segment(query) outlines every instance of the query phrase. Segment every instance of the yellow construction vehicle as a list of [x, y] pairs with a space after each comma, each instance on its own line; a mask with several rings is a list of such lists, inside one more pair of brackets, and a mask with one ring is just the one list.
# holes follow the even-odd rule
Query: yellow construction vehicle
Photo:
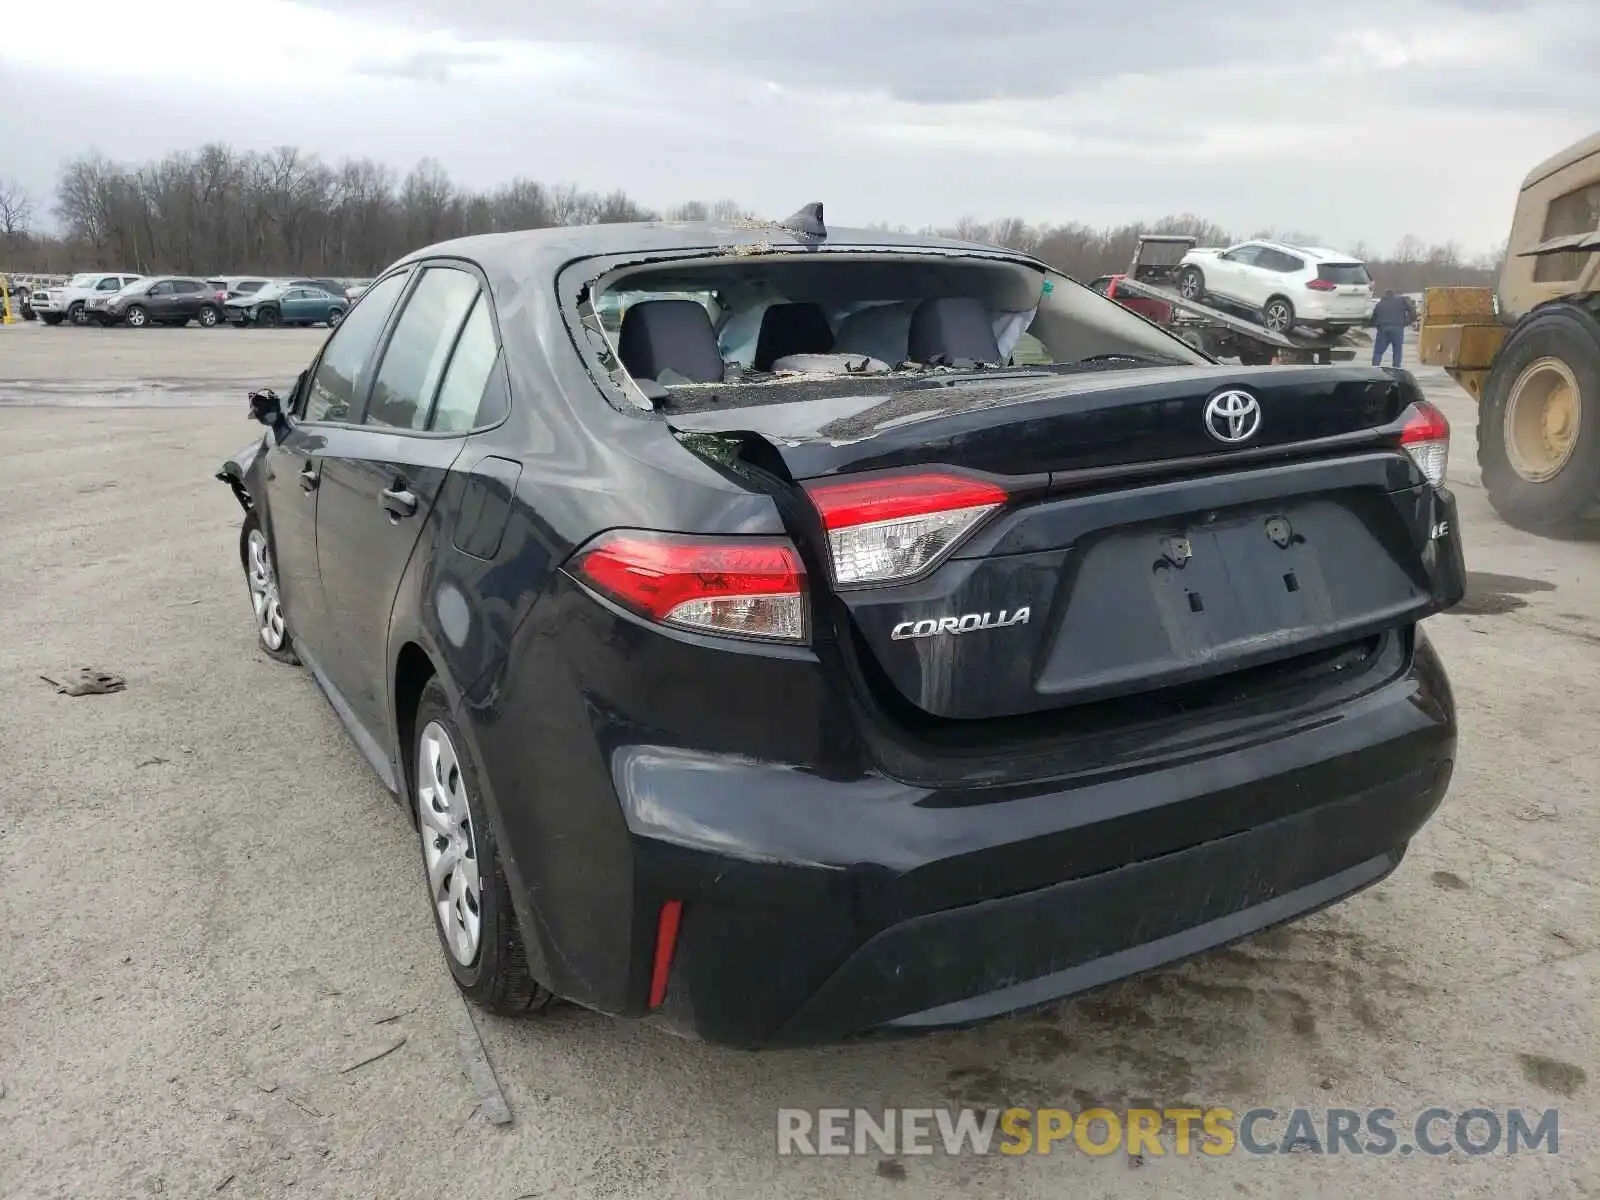
[[1496, 288], [1431, 288], [1425, 293], [1420, 331], [1420, 361], [1442, 367], [1479, 402], [1478, 455], [1485, 490], [1496, 511], [1513, 525], [1538, 533], [1564, 534], [1600, 516], [1600, 132], [1547, 159], [1527, 175], [1518, 194], [1505, 263]]

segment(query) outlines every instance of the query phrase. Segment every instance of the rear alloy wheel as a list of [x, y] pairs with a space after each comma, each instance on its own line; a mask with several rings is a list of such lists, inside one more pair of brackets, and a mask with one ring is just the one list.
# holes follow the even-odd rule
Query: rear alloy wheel
[[329, 328], [337, 327], [341, 320], [344, 314], [343, 309], [332, 309], [329, 314], [326, 322]]
[[459, 988], [468, 998], [501, 1015], [518, 1016], [546, 1008], [554, 998], [531, 977], [492, 829], [484, 816], [476, 771], [462, 750], [464, 743], [442, 684], [435, 678], [428, 682], [419, 701], [414, 724], [418, 731], [410, 774], [428, 895], [446, 962]]
[[1186, 300], [1199, 301], [1206, 295], [1203, 274], [1196, 267], [1186, 267], [1180, 273], [1178, 283], [1179, 294]]
[[1288, 334], [1295, 325], [1295, 313], [1292, 303], [1285, 297], [1272, 297], [1262, 309], [1262, 325], [1268, 331], [1280, 334]]
[[149, 324], [148, 312], [141, 305], [131, 305], [126, 311], [124, 319], [126, 324], [134, 328], [143, 328]]
[[252, 513], [245, 521], [241, 534], [241, 557], [257, 625], [258, 642], [262, 650], [275, 661], [293, 665], [299, 663], [285, 619], [270, 546], [258, 518]]
[[194, 318], [202, 328], [213, 328], [218, 325], [220, 318], [218, 310], [213, 306], [208, 305], [201, 308]]

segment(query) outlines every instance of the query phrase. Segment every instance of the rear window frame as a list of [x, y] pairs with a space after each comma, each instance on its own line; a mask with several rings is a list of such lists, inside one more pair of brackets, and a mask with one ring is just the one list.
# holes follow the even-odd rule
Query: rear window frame
[[[1372, 279], [1363, 262], [1323, 262], [1317, 264], [1317, 278], [1322, 281], [1332, 283], [1338, 286], [1362, 285], [1371, 286]], [[1361, 279], [1347, 279], [1331, 277], [1327, 272], [1348, 271], [1353, 269], [1361, 273]]]
[[[588, 255], [568, 260], [556, 271], [553, 279], [557, 309], [579, 361], [610, 408], [628, 415], [661, 418], [662, 411], [644, 393], [624, 367], [593, 303], [596, 294], [611, 290], [606, 282], [620, 273], [681, 261], [712, 260], [730, 256], [726, 244], [708, 244], [655, 252], [643, 251]], [[1125, 306], [1030, 255], [1000, 248], [964, 247], [957, 251], [941, 246], [853, 244], [813, 247], [784, 245], [746, 256], [746, 260], [764, 258], [804, 258], [822, 254], [839, 257], [955, 259], [1016, 266], [1077, 286], [1100, 301], [1132, 313]], [[1172, 340], [1177, 352], [1209, 358], [1167, 328], [1131, 313]], [[601, 352], [593, 343], [585, 321], [586, 311], [595, 320], [594, 331], [606, 348]]]

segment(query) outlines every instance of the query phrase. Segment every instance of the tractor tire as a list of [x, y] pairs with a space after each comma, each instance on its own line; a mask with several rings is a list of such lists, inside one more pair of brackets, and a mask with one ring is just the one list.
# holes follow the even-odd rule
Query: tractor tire
[[1559, 302], [1534, 310], [1510, 333], [1496, 358], [1484, 391], [1478, 425], [1478, 460], [1486, 493], [1493, 507], [1509, 524], [1529, 532], [1558, 536], [1573, 535], [1596, 516], [1600, 495], [1600, 321], [1577, 305]]

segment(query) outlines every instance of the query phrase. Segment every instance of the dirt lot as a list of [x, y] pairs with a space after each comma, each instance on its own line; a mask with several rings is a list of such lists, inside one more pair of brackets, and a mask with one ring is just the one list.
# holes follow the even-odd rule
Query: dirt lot
[[[7, 1197], [262, 1196], [890, 1197], [916, 1195], [1268, 1197], [1597, 1195], [1597, 1074], [1596, 733], [1600, 720], [1600, 546], [1531, 539], [1508, 529], [1486, 508], [1472, 458], [1473, 408], [1440, 373], [1420, 371], [1456, 427], [1452, 472], [1475, 581], [1468, 603], [1429, 624], [1452, 672], [1463, 726], [1454, 790], [1391, 880], [1330, 912], [1224, 952], [1030, 1017], [899, 1043], [753, 1055], [712, 1049], [570, 1008], [522, 1024], [475, 1016], [515, 1122], [486, 1123], [468, 1066], [478, 1039], [439, 959], [407, 819], [376, 782], [305, 672], [274, 665], [256, 651], [237, 556], [238, 508], [210, 473], [249, 437], [241, 385], [289, 381], [323, 333], [56, 330], [0, 327], [0, 1012], [0, 1194]], [[1560, 1154], [1409, 1156], [1091, 1157], [1064, 1146], [1048, 1157], [778, 1159], [774, 1149], [778, 1107], [1132, 1104], [1172, 1106], [1393, 1108], [1406, 1122], [1427, 1107], [1560, 1109]], [[38, 678], [80, 662], [125, 673], [123, 694], [65, 698]]]

